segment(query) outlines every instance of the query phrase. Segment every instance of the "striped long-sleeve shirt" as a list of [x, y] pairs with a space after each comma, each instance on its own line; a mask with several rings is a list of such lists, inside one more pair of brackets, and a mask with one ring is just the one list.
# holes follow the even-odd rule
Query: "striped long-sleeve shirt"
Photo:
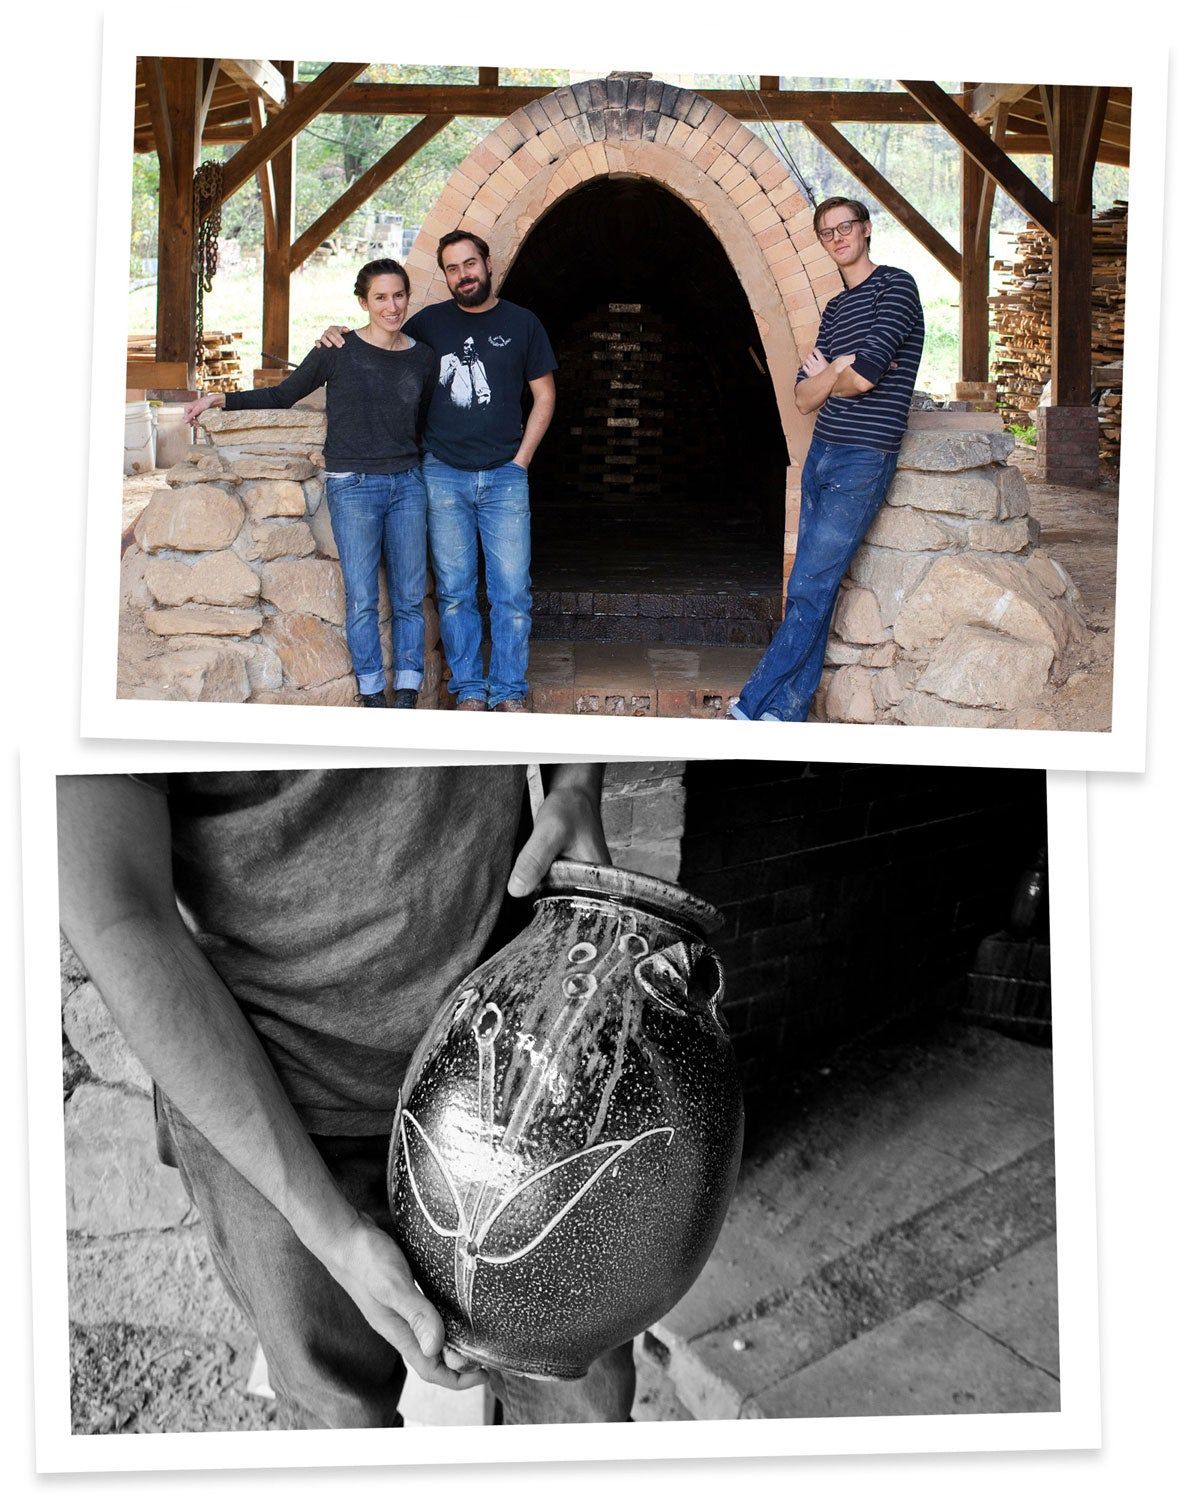
[[923, 314], [916, 283], [908, 271], [879, 264], [865, 281], [836, 295], [823, 310], [816, 346], [828, 361], [844, 354], [855, 354], [853, 371], [872, 383], [874, 389], [855, 397], [830, 396], [820, 409], [813, 436], [830, 443], [873, 448], [885, 452], [898, 451], [906, 426], [924, 339]]

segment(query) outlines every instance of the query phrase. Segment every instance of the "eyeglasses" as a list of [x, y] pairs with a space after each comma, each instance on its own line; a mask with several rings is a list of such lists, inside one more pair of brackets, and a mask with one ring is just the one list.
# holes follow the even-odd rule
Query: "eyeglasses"
[[818, 237], [825, 242], [831, 241], [835, 234], [840, 238], [848, 237], [854, 225], [866, 221], [860, 218], [854, 218], [840, 223], [832, 227], [822, 228], [817, 231]]

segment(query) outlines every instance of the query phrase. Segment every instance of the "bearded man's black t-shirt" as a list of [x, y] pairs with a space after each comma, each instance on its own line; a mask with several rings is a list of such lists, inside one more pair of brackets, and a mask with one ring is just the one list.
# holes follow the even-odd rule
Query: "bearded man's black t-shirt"
[[464, 312], [452, 300], [431, 304], [409, 319], [403, 331], [432, 349], [439, 366], [424, 431], [423, 448], [445, 463], [463, 470], [492, 469], [512, 460], [523, 438], [522, 397], [526, 384], [552, 372], [558, 366], [545, 329], [533, 313], [502, 299], [485, 312]]

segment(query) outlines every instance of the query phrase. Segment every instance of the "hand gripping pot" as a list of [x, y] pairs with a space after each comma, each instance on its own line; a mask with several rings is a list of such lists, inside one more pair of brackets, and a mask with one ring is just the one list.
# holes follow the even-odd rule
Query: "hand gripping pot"
[[665, 881], [602, 866], [558, 860], [537, 894], [533, 920], [522, 934], [460, 983], [435, 1018], [406, 1072], [393, 1128], [388, 1168], [389, 1198], [398, 1238], [419, 1283], [443, 1316], [449, 1345], [484, 1365], [547, 1378], [580, 1378], [597, 1355], [635, 1336], [671, 1308], [699, 1275], [721, 1228], [740, 1163], [744, 1116], [733, 1053], [720, 1010], [724, 987], [721, 965], [706, 941], [723, 920], [714, 908]]

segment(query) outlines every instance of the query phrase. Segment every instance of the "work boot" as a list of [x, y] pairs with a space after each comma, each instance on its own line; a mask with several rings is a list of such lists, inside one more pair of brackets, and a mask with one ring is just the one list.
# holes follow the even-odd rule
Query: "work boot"
[[484, 711], [486, 708], [485, 700], [475, 697], [464, 699], [459, 699], [456, 704], [456, 709], [460, 711]]
[[394, 689], [393, 708], [400, 709], [415, 709], [417, 705], [418, 692], [414, 689]]
[[387, 708], [385, 693], [381, 691], [367, 694], [357, 694], [358, 700], [364, 708]]
[[498, 712], [524, 713], [529, 711], [524, 698], [514, 698], [501, 701], [494, 705], [493, 711]]

